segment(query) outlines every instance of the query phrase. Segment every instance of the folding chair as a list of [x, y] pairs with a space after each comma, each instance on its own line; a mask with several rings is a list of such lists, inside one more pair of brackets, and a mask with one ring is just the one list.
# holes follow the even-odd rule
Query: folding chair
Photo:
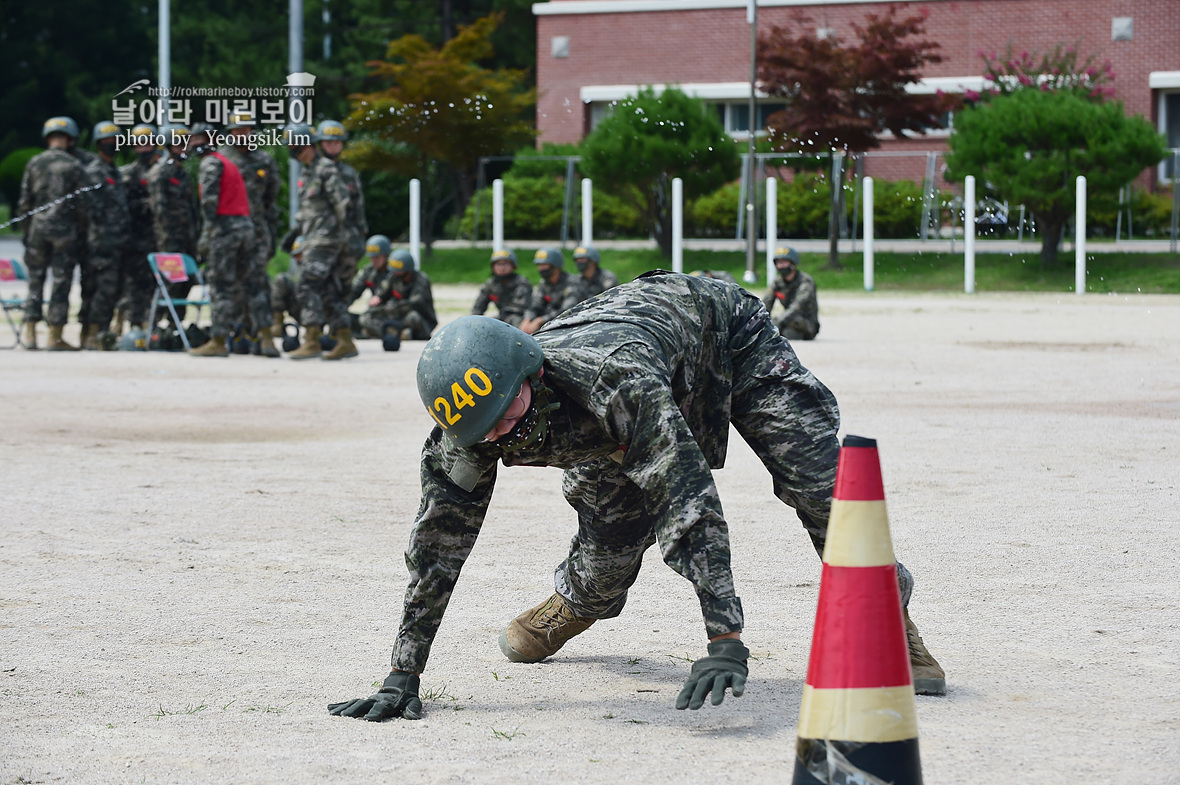
[[23, 345], [19, 325], [12, 319], [11, 311], [23, 311], [27, 297], [27, 288], [28, 276], [24, 265], [18, 260], [14, 259], [0, 258], [0, 284], [10, 284], [20, 282], [25, 282], [26, 288], [25, 296], [12, 296], [0, 291], [0, 303], [2, 303], [5, 318], [13, 331], [14, 343], [0, 348], [11, 349]]
[[[170, 314], [186, 350], [192, 348], [176, 310], [176, 306], [193, 306], [197, 308], [197, 319], [202, 306], [211, 306], [207, 285], [194, 259], [187, 254], [173, 253], [149, 253], [147, 258], [158, 288], [157, 294], [152, 303], [148, 329], [154, 329], [156, 322], [156, 314], [158, 306], [166, 306]], [[172, 298], [167, 289], [168, 283], [179, 283], [194, 279], [201, 288], [203, 296], [195, 299], [191, 290], [188, 298]]]

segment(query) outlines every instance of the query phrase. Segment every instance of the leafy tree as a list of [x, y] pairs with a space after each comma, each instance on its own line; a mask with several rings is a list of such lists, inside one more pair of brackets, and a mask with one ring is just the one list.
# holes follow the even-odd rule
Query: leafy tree
[[[942, 95], [913, 95], [906, 92], [906, 85], [919, 82], [925, 65], [941, 62], [937, 43], [915, 38], [923, 34], [927, 11], [899, 19], [894, 5], [883, 15], [867, 14], [865, 25], [851, 24], [857, 41], [846, 44], [839, 36], [817, 37], [810, 18], [798, 15], [788, 27], [775, 26], [757, 42], [758, 80], [763, 90], [785, 102], [787, 108], [768, 117], [768, 134], [776, 151], [828, 152], [845, 157], [879, 147], [881, 133], [888, 131], [901, 138], [940, 126], [940, 117], [954, 105], [954, 98]], [[831, 188], [829, 219], [829, 267], [839, 269], [837, 249], [842, 188]]]
[[1000, 198], [1027, 205], [1042, 233], [1041, 266], [1050, 267], [1055, 264], [1062, 230], [1075, 211], [1075, 177], [1087, 176], [1088, 190], [1098, 193], [1116, 191], [1134, 179], [1144, 168], [1159, 162], [1166, 152], [1163, 138], [1143, 117], [1126, 117], [1122, 103], [1097, 100], [1088, 90], [1021, 89], [989, 98], [957, 114], [947, 159], [949, 179], [960, 180], [972, 173]]
[[423, 207], [428, 219], [424, 223], [423, 240], [429, 250], [433, 237], [433, 225], [446, 205], [460, 213], [473, 194], [478, 158], [507, 152], [531, 140], [535, 134], [531, 120], [536, 91], [526, 86], [525, 73], [511, 69], [489, 70], [477, 64], [492, 53], [490, 37], [503, 16], [499, 13], [460, 27], [456, 36], [437, 49], [419, 35], [406, 35], [390, 44], [385, 60], [369, 62], [372, 75], [389, 86], [373, 92], [352, 95], [352, 111], [347, 121], [358, 134], [346, 156], [359, 167], [418, 177], [424, 182]]
[[665, 257], [671, 257], [671, 179], [682, 177], [685, 200], [707, 193], [736, 176], [739, 160], [734, 142], [725, 132], [715, 113], [707, 111], [703, 103], [672, 87], [658, 95], [648, 86], [631, 98], [618, 102], [614, 109], [582, 143], [581, 170], [604, 189], [630, 202], [646, 216], [647, 224]]

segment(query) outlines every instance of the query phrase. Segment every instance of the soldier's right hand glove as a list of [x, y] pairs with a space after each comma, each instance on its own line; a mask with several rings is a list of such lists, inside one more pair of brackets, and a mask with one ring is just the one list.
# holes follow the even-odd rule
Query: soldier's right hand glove
[[385, 680], [380, 691], [366, 699], [357, 699], [328, 705], [329, 712], [333, 715], [358, 718], [374, 722], [379, 722], [398, 717], [413, 720], [422, 719], [422, 704], [418, 694], [420, 680], [417, 674], [393, 670]]
[[299, 227], [291, 227], [284, 235], [280, 243], [281, 249], [286, 253], [290, 253], [293, 247], [294, 241], [299, 236]]
[[749, 651], [740, 640], [724, 639], [708, 643], [708, 656], [695, 661], [689, 678], [676, 699], [675, 708], [681, 710], [688, 708], [695, 710], [702, 706], [706, 695], [712, 692], [712, 705], [718, 705], [723, 702], [726, 688], [730, 688], [734, 698], [743, 694], [748, 673], [747, 662]]

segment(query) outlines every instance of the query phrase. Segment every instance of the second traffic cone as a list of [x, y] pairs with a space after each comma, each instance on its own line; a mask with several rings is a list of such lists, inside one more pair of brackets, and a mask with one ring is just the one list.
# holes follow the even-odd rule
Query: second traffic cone
[[896, 567], [889, 531], [880, 464], [875, 440], [847, 435], [840, 451], [828, 530], [809, 667], [801, 703], [793, 784], [806, 785], [848, 782], [918, 785], [922, 783], [914, 693]]

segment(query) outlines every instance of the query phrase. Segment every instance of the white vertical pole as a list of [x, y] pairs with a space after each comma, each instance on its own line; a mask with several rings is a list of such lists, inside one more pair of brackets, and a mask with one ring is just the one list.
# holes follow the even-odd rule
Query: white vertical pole
[[974, 176], [968, 175], [965, 179], [964, 206], [965, 206], [964, 227], [965, 280], [964, 291], [969, 294], [975, 293], [975, 237], [976, 181]]
[[421, 268], [421, 259], [419, 254], [421, 238], [420, 180], [415, 178], [410, 180], [409, 187], [409, 210], [410, 214], [409, 251]]
[[1086, 216], [1087, 182], [1085, 176], [1078, 176], [1076, 182], [1075, 243], [1075, 293], [1081, 295], [1086, 291], [1086, 248], [1085, 244], [1086, 228]]
[[672, 262], [673, 272], [683, 273], [683, 253], [682, 244], [683, 222], [683, 184], [681, 178], [673, 178], [672, 183]]
[[493, 251], [502, 250], [504, 246], [503, 227], [504, 229], [504, 196], [503, 183], [502, 179], [495, 179], [493, 182]]
[[864, 225], [863, 229], [864, 251], [864, 287], [866, 291], [873, 291], [875, 283], [874, 278], [875, 273], [874, 242], [874, 202], [873, 179], [870, 175], [862, 179], [862, 188], [864, 204]]
[[[170, 0], [159, 0], [158, 7], [158, 78], [161, 97], [166, 100], [169, 96], [171, 86], [170, 77]], [[159, 119], [158, 124], [161, 128], [165, 123]]]
[[[303, 44], [303, 0], [288, 0], [289, 51], [288, 74], [298, 73], [304, 71]], [[301, 165], [293, 156], [288, 158], [289, 226], [294, 227], [299, 209], [299, 180]], [[166, 5], [170, 0], [161, 0], [162, 7]], [[306, 118], [306, 122], [311, 123], [311, 118]]]
[[593, 198], [592, 181], [589, 179], [583, 179], [581, 183], [582, 217], [582, 245], [592, 245], [593, 223]]
[[766, 265], [767, 285], [770, 286], [774, 278], [776, 271], [774, 263], [775, 246], [777, 245], [777, 179], [771, 175], [766, 182]]

